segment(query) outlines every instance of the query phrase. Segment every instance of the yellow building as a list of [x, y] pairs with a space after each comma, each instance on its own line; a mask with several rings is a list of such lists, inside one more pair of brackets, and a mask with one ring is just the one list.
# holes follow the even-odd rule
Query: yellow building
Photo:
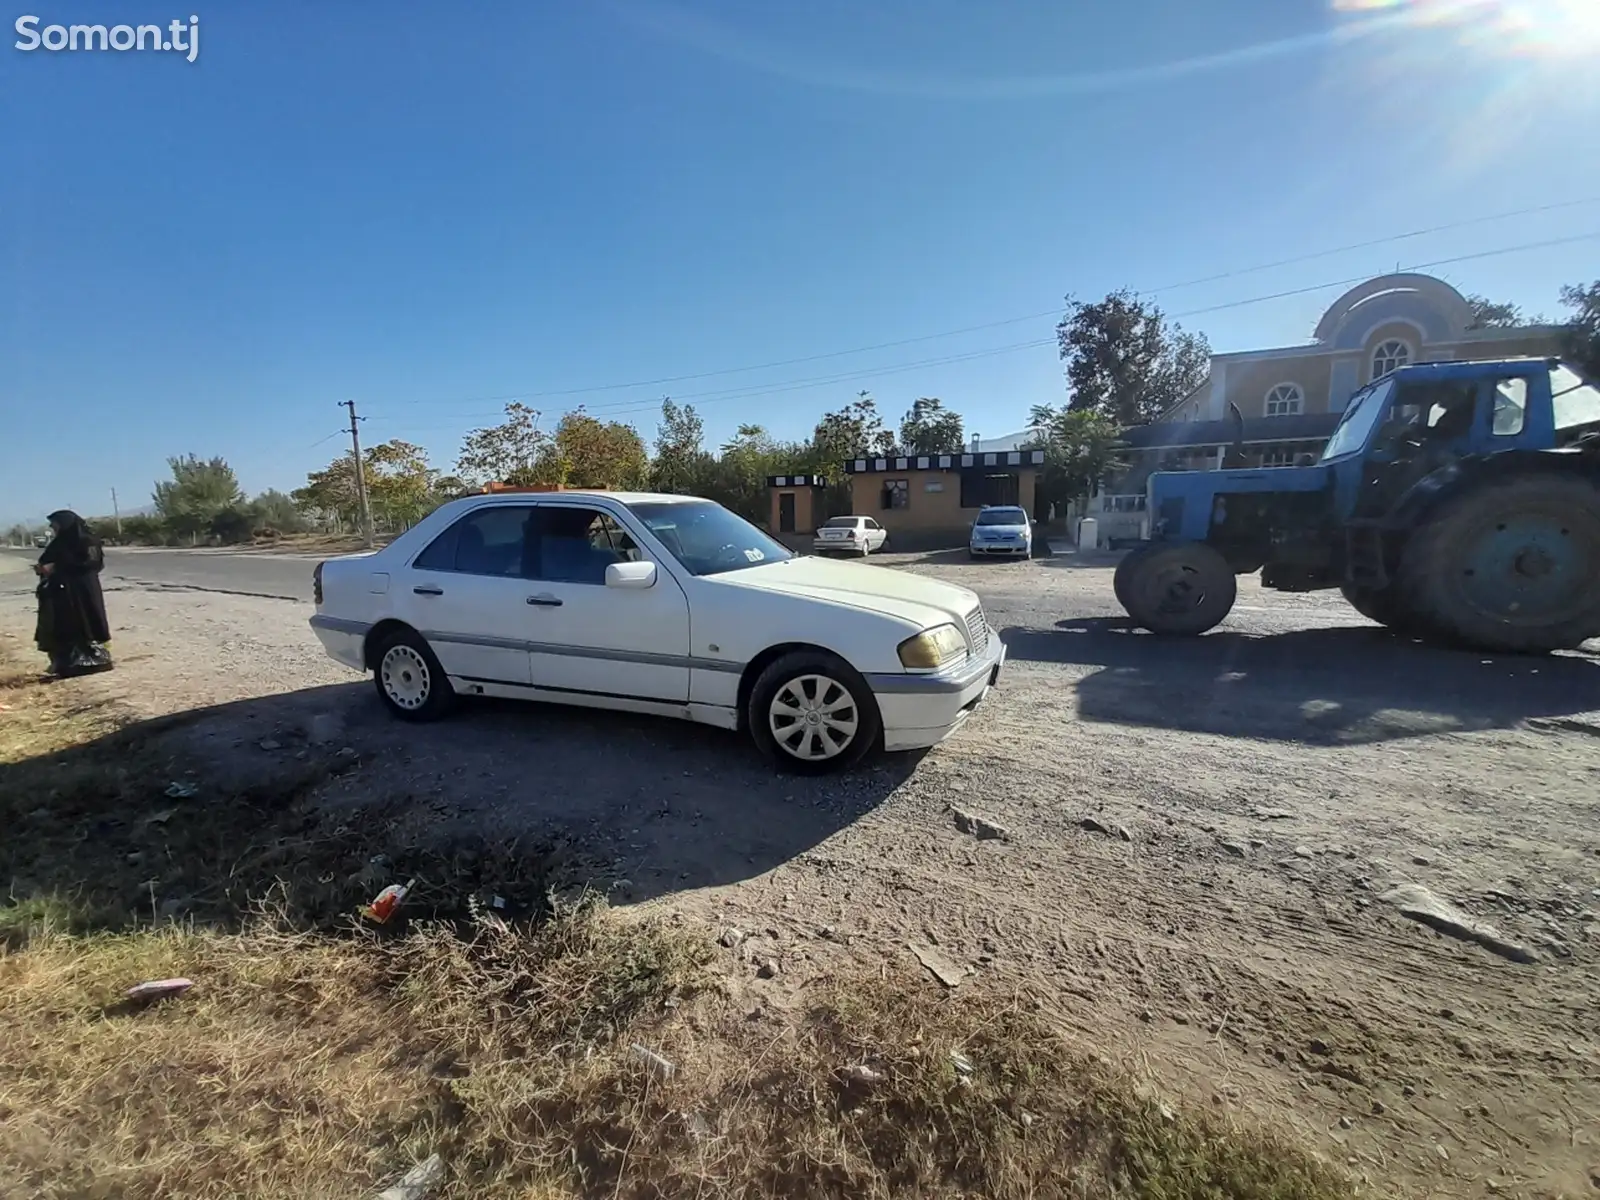
[[1045, 458], [1042, 449], [867, 458], [847, 462], [853, 515], [874, 517], [888, 532], [888, 549], [907, 550], [966, 545], [972, 523], [985, 505], [1019, 505], [1036, 516], [1035, 488]]

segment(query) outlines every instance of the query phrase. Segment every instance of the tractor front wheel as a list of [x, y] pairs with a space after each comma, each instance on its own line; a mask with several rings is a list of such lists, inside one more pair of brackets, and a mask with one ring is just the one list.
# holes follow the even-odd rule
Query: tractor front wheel
[[1600, 633], [1600, 513], [1600, 488], [1581, 476], [1546, 472], [1488, 482], [1451, 501], [1412, 535], [1400, 563], [1399, 585], [1406, 607], [1457, 640], [1480, 649], [1516, 653], [1540, 653], [1573, 648]]
[[1203, 543], [1178, 543], [1145, 547], [1124, 561], [1125, 570], [1119, 597], [1132, 620], [1156, 634], [1195, 636], [1212, 629], [1226, 617], [1236, 599], [1236, 578], [1230, 565], [1215, 549]]
[[1114, 594], [1126, 612], [1130, 608], [1127, 592], [1127, 582], [1137, 567], [1139, 560], [1153, 549], [1159, 548], [1160, 543], [1142, 542], [1126, 554], [1118, 563], [1114, 571], [1113, 580]]

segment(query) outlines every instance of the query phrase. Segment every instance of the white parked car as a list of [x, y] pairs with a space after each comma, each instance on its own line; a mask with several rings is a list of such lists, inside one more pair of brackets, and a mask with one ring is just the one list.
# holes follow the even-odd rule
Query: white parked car
[[969, 535], [969, 553], [973, 558], [994, 556], [1031, 558], [1033, 547], [1033, 528], [1031, 519], [1023, 508], [1015, 506], [984, 506], [976, 519]]
[[864, 556], [882, 548], [887, 539], [887, 531], [874, 519], [861, 516], [842, 516], [828, 519], [816, 532], [813, 541], [813, 550], [820, 553], [837, 552], [852, 553]]
[[374, 675], [378, 695], [395, 716], [416, 721], [439, 717], [460, 696], [508, 697], [673, 716], [745, 732], [778, 764], [811, 773], [848, 766], [876, 748], [895, 751], [933, 746], [959, 726], [995, 683], [1006, 655], [971, 590], [908, 573], [796, 554], [714, 501], [676, 495], [559, 492], [479, 495], [448, 503], [382, 550], [321, 562], [314, 571], [314, 632], [333, 659]]

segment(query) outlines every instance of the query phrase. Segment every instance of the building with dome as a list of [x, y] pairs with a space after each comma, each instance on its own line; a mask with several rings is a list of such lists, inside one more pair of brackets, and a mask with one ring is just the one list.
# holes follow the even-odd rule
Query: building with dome
[[1219, 469], [1235, 434], [1228, 407], [1236, 405], [1244, 420], [1244, 450], [1248, 466], [1290, 466], [1306, 455], [1318, 456], [1352, 395], [1367, 383], [1403, 365], [1422, 362], [1479, 360], [1557, 354], [1564, 329], [1559, 326], [1480, 327], [1466, 298], [1448, 283], [1424, 274], [1395, 274], [1372, 279], [1349, 290], [1329, 307], [1306, 344], [1213, 355], [1206, 380], [1153, 424], [1127, 431], [1129, 470], [1090, 502], [1088, 515], [1098, 518], [1102, 543], [1142, 536], [1145, 480], [1154, 470]]

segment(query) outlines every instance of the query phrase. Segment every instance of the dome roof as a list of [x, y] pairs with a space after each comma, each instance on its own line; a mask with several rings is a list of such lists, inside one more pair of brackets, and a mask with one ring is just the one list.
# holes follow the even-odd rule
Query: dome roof
[[1328, 309], [1315, 329], [1315, 341], [1342, 349], [1361, 348], [1372, 331], [1384, 324], [1398, 321], [1414, 325], [1428, 343], [1457, 340], [1471, 325], [1474, 315], [1466, 299], [1451, 285], [1428, 275], [1402, 273], [1378, 277], [1351, 288]]

